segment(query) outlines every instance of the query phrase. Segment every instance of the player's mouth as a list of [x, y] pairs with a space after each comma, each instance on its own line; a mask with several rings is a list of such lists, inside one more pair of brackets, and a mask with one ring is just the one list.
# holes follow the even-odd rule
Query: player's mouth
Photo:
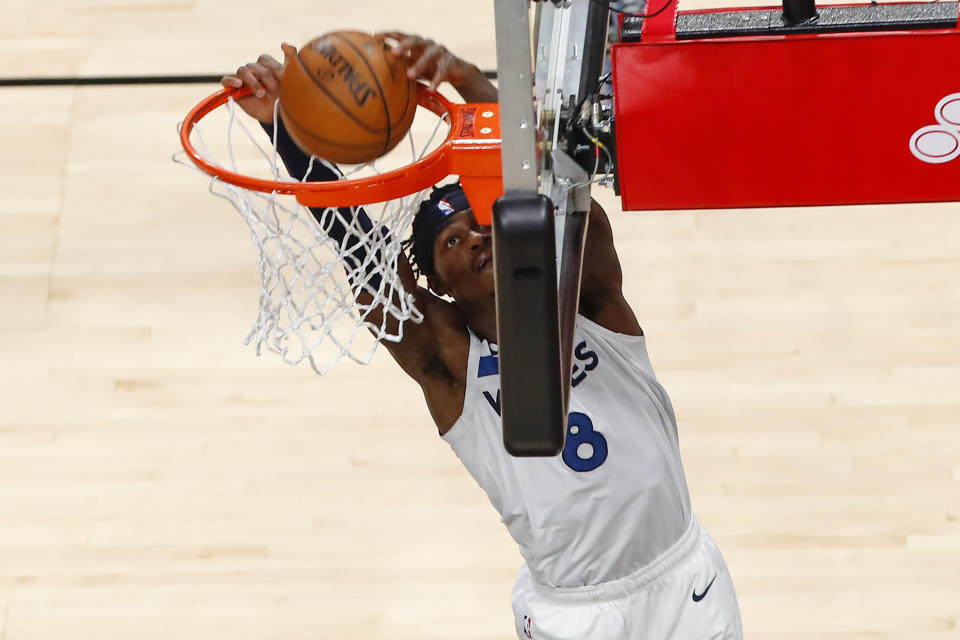
[[477, 259], [474, 264], [475, 271], [479, 272], [491, 265], [492, 265], [492, 252], [488, 251], [480, 255]]

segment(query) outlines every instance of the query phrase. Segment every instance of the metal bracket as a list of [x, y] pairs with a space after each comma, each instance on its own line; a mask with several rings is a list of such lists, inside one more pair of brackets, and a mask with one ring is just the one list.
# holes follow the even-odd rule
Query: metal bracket
[[560, 353], [564, 406], [568, 406], [572, 368], [573, 337], [579, 305], [580, 285], [586, 236], [591, 203], [589, 177], [585, 170], [567, 154], [558, 149], [553, 149], [552, 155], [555, 183], [568, 202], [557, 202], [561, 209], [566, 204], [567, 213], [564, 217], [564, 229], [558, 250], [562, 256], [558, 277], [559, 304], [558, 315], [560, 330]]
[[532, 194], [538, 192], [538, 173], [536, 149], [536, 135], [533, 104], [533, 69], [530, 48], [530, 30], [527, 0], [495, 0], [495, 21], [497, 40], [498, 87], [502, 141], [501, 151], [502, 157], [504, 193], [519, 190], [526, 191]]

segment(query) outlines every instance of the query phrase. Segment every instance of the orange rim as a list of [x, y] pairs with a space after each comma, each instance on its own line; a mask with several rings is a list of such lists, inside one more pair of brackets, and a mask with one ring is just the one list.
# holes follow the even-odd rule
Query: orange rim
[[309, 207], [355, 206], [397, 199], [423, 190], [438, 183], [450, 175], [459, 175], [468, 199], [479, 222], [490, 225], [492, 203], [503, 194], [500, 150], [501, 138], [498, 103], [455, 104], [420, 84], [417, 98], [418, 104], [441, 117], [447, 113], [450, 120], [450, 129], [446, 138], [438, 147], [422, 158], [406, 166], [377, 175], [363, 178], [324, 182], [286, 182], [262, 179], [230, 171], [207, 160], [191, 144], [190, 135], [197, 123], [210, 112], [226, 103], [231, 98], [237, 99], [251, 93], [248, 88], [220, 90], [200, 102], [188, 113], [180, 130], [180, 141], [186, 153], [201, 170], [227, 183], [251, 190], [295, 195], [299, 203]]

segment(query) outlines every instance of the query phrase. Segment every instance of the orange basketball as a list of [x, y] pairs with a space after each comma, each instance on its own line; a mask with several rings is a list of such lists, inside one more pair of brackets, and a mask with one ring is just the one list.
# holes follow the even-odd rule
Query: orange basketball
[[407, 78], [407, 68], [403, 61], [392, 56], [387, 45], [364, 33], [347, 31], [329, 33], [310, 41], [299, 50], [296, 58], [287, 62], [281, 81], [280, 113], [291, 136], [304, 151], [333, 162], [353, 164], [367, 162], [386, 154], [405, 136], [411, 125], [416, 109], [416, 82]]

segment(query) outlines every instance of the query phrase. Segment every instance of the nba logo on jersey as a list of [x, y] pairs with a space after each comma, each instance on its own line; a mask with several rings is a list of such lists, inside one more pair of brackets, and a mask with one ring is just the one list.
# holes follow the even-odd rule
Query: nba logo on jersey
[[532, 633], [532, 617], [525, 615], [523, 617], [523, 631], [524, 635], [528, 638], [533, 638]]

